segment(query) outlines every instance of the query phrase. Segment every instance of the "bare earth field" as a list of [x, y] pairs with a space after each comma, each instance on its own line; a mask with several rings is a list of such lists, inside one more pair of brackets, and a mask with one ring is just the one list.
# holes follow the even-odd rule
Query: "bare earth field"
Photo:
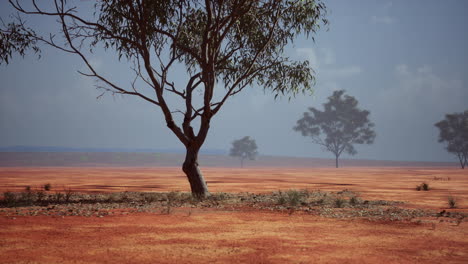
[[[251, 209], [233, 210], [176, 208], [171, 214], [153, 213], [133, 213], [100, 217], [66, 216], [0, 216], [0, 263], [84, 263], [97, 262], [120, 263], [468, 263], [468, 224], [466, 219], [458, 224], [433, 217], [410, 221], [371, 221], [359, 218], [341, 219], [330, 218], [299, 212], [291, 213]], [[399, 168], [383, 167], [355, 168], [250, 168], [246, 169], [224, 168], [203, 168], [211, 192], [241, 192], [262, 193], [281, 190], [300, 189], [331, 191], [351, 190], [358, 193], [360, 198], [367, 200], [402, 201], [400, 207], [464, 213], [468, 212], [468, 171], [455, 168]], [[188, 191], [189, 187], [184, 175], [179, 168], [33, 168], [8, 167], [0, 169], [0, 191], [22, 191], [27, 186], [38, 187], [49, 182], [55, 190], [69, 188], [78, 192], [101, 192], [143, 191], [147, 192]], [[457, 201], [457, 209], [448, 209], [447, 196], [454, 196]], [[423, 182], [429, 183], [430, 191], [416, 191], [415, 187]]]

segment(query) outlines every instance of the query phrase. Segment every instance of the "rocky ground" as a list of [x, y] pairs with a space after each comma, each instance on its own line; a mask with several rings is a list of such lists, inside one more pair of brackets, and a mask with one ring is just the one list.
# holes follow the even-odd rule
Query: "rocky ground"
[[163, 214], [170, 214], [174, 209], [183, 208], [189, 213], [193, 210], [208, 208], [212, 210], [231, 211], [251, 210], [283, 212], [288, 214], [301, 213], [316, 215], [333, 218], [357, 218], [375, 221], [420, 221], [425, 218], [429, 218], [433, 220], [450, 222], [458, 225], [467, 219], [467, 214], [448, 210], [437, 211], [414, 208], [405, 208], [404, 202], [377, 200], [362, 200], [357, 193], [347, 190], [332, 192], [301, 190], [280, 191], [260, 194], [248, 193], [215, 193], [204, 199], [195, 199], [190, 193], [174, 192], [159, 193], [151, 192], [129, 192], [107, 193], [76, 193], [69, 190], [62, 192], [50, 192], [26, 190], [18, 193], [4, 192], [4, 198], [0, 202], [0, 215], [12, 218], [19, 216], [48, 216], [59, 217], [72, 216], [103, 217], [115, 215], [123, 215], [141, 212]]

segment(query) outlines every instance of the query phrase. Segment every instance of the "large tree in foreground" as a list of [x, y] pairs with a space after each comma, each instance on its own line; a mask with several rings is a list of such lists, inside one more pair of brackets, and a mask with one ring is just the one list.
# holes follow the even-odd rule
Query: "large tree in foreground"
[[309, 108], [309, 112], [305, 112], [302, 118], [298, 120], [294, 130], [302, 133], [302, 135], [311, 137], [312, 141], [317, 144], [323, 146], [325, 150], [332, 152], [335, 156], [336, 168], [338, 168], [338, 159], [343, 152], [353, 155], [357, 153], [354, 144], [372, 144], [376, 135], [373, 129], [374, 125], [369, 119], [369, 111], [365, 110], [361, 110], [357, 107], [358, 102], [353, 96], [345, 95], [343, 90], [335, 91], [328, 99], [328, 102], [324, 104], [324, 110], [322, 111], [312, 107]]
[[461, 113], [447, 114], [445, 119], [435, 124], [435, 126], [439, 128], [439, 142], [446, 143], [446, 148], [448, 152], [455, 154], [458, 158], [462, 169], [464, 169], [468, 164], [468, 110]]
[[241, 161], [241, 167], [243, 167], [243, 163], [245, 159], [254, 160], [258, 153], [257, 150], [257, 146], [255, 140], [249, 137], [250, 136], [246, 136], [238, 140], [233, 141], [232, 144], [229, 155], [235, 157], [239, 157]]
[[[164, 116], [167, 126], [185, 146], [187, 155], [182, 167], [190, 183], [192, 193], [197, 196], [207, 196], [208, 188], [198, 166], [198, 154], [208, 134], [211, 119], [217, 114], [228, 99], [248, 86], [256, 85], [272, 92], [275, 96], [310, 91], [314, 77], [307, 61], [294, 61], [284, 55], [285, 47], [299, 35], [314, 35], [321, 25], [326, 24], [324, 4], [319, 0], [223, 0], [111, 0], [95, 1], [92, 10], [83, 11], [64, 0], [38, 1], [32, 0], [24, 2], [9, 0], [10, 4], [19, 12], [17, 18], [9, 24], [4, 24], [0, 30], [0, 62], [8, 62], [16, 52], [23, 57], [29, 48], [40, 53], [40, 44], [45, 44], [80, 57], [89, 71], [80, 73], [98, 80], [100, 88], [113, 93], [136, 96], [160, 108]], [[92, 63], [93, 51], [102, 47], [127, 64], [134, 75], [130, 85], [122, 85], [108, 78], [105, 72], [99, 71]], [[41, 35], [24, 23], [23, 15], [40, 15], [54, 18], [60, 26], [59, 32]], [[185, 85], [180, 85], [183, 76], [174, 76], [175, 65], [184, 65], [186, 70]], [[168, 96], [179, 98], [179, 104], [169, 104]]]

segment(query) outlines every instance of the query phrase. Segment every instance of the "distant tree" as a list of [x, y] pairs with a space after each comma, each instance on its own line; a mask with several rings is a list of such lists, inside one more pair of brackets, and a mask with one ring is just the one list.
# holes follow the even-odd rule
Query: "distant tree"
[[[64, 0], [38, 1], [8, 0], [15, 11], [12, 23], [0, 18], [0, 63], [8, 63], [14, 54], [24, 56], [29, 49], [39, 54], [42, 43], [80, 58], [88, 71], [80, 73], [97, 81], [97, 87], [107, 92], [138, 97], [161, 110], [167, 126], [185, 147], [186, 153], [182, 168], [188, 179], [193, 195], [201, 197], [209, 195], [208, 187], [198, 165], [198, 154], [207, 137], [212, 119], [218, 113], [228, 99], [253, 85], [272, 92], [275, 96], [311, 91], [314, 76], [307, 60], [297, 61], [288, 57], [285, 48], [300, 35], [313, 36], [321, 26], [327, 24], [325, 4], [320, 0], [261, 0], [204, 0], [124, 0], [90, 1], [95, 3], [76, 2]], [[130, 80], [120, 83], [109, 78], [108, 73], [95, 66], [92, 59], [96, 50], [103, 49], [127, 66], [133, 75]], [[57, 21], [59, 27], [37, 28], [31, 28], [23, 17], [35, 15]], [[174, 70], [178, 67], [184, 68], [179, 73]]]
[[344, 95], [344, 90], [334, 92], [332, 96], [328, 97], [328, 102], [324, 104], [324, 112], [312, 107], [309, 108], [309, 112], [305, 112], [302, 118], [298, 120], [296, 125], [293, 129], [296, 131], [301, 132], [303, 136], [310, 136], [313, 142], [322, 146], [328, 151], [332, 152], [335, 156], [336, 168], [338, 168], [338, 158], [344, 152], [354, 156], [357, 152], [353, 144], [372, 144], [375, 138], [376, 134], [373, 129], [374, 124], [368, 120], [369, 111], [365, 110], [361, 110], [357, 107], [358, 101], [353, 97], [348, 95]]
[[249, 136], [246, 136], [241, 139], [233, 141], [232, 143], [232, 147], [230, 150], [230, 156], [237, 157], [239, 157], [241, 161], [241, 167], [243, 167], [243, 163], [245, 159], [254, 160], [258, 153], [257, 150], [257, 146], [255, 140], [250, 138]]
[[468, 110], [461, 113], [447, 114], [445, 119], [435, 124], [435, 126], [439, 128], [439, 142], [445, 142], [447, 151], [454, 154], [458, 157], [462, 169], [464, 169], [468, 164]]

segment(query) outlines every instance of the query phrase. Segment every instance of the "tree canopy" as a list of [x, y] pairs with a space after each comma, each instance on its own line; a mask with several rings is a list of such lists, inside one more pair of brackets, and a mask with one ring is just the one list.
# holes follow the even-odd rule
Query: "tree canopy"
[[446, 143], [446, 148], [448, 152], [455, 154], [458, 158], [462, 169], [464, 169], [468, 164], [468, 110], [461, 113], [455, 113], [446, 115], [444, 120], [438, 122], [434, 125], [439, 129], [439, 142]]
[[[0, 25], [0, 63], [8, 63], [16, 53], [23, 57], [29, 49], [40, 54], [43, 43], [81, 58], [88, 71], [79, 73], [98, 81], [97, 87], [106, 92], [135, 96], [160, 108], [164, 116], [167, 126], [183, 144], [188, 152], [182, 168], [187, 176], [194, 194], [204, 196], [209, 192], [198, 166], [198, 153], [208, 134], [211, 120], [230, 97], [242, 91], [245, 87], [255, 85], [273, 93], [275, 97], [279, 95], [293, 96], [298, 93], [311, 91], [314, 76], [307, 60], [297, 61], [285, 56], [285, 47], [300, 35], [313, 36], [322, 25], [327, 25], [326, 8], [321, 0], [221, 0], [116, 0], [96, 1], [91, 9], [81, 9], [67, 0], [36, 1], [9, 0], [10, 4], [19, 14], [11, 23]], [[108, 53], [112, 53], [127, 65], [134, 76], [127, 84], [120, 84], [108, 78], [107, 74], [96, 67], [90, 59], [97, 50], [103, 48]], [[34, 15], [55, 18], [61, 30], [43, 34], [26, 24], [23, 16]], [[186, 76], [171, 77], [177, 64], [185, 66]], [[179, 103], [172, 105], [168, 99], [169, 95], [179, 99]], [[184, 85], [176, 84], [174, 79], [186, 81]]]
[[230, 150], [230, 154], [228, 155], [235, 157], [239, 157], [241, 161], [241, 167], [243, 167], [243, 162], [245, 159], [254, 160], [255, 158], [258, 155], [256, 141], [248, 136], [246, 136], [238, 140], [233, 141], [232, 143], [232, 147]]
[[375, 138], [376, 134], [373, 129], [374, 123], [370, 122], [369, 117], [370, 112], [366, 110], [360, 110], [358, 107], [358, 101], [353, 97], [345, 94], [345, 90], [335, 91], [328, 99], [328, 102], [324, 104], [324, 110], [322, 111], [313, 107], [309, 107], [309, 111], [304, 113], [302, 118], [297, 121], [296, 125], [293, 129], [299, 132], [304, 136], [311, 137], [313, 143], [321, 145], [325, 150], [334, 153], [336, 160], [336, 167], [338, 167], [338, 158], [344, 152], [354, 156], [357, 152], [354, 146], [356, 144], [372, 144]]

